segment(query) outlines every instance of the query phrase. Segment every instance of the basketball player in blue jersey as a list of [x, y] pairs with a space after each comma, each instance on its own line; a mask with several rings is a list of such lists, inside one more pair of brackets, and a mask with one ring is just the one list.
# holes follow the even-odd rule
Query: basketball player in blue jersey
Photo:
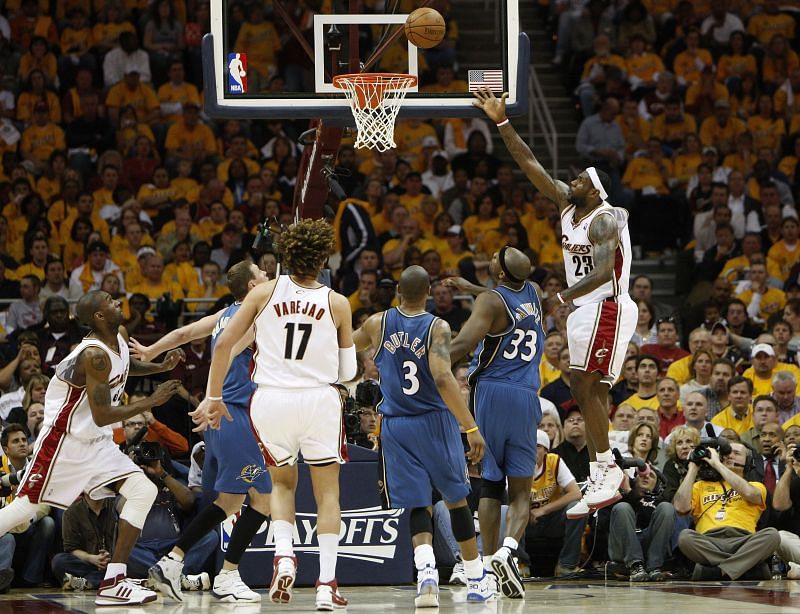
[[494, 598], [494, 586], [484, 571], [475, 536], [473, 517], [465, 499], [470, 489], [464, 452], [459, 427], [466, 433], [469, 449], [467, 456], [474, 464], [481, 460], [484, 450], [484, 442], [451, 371], [450, 356], [451, 331], [447, 322], [424, 311], [430, 289], [429, 274], [420, 266], [411, 266], [402, 272], [399, 283], [400, 306], [372, 316], [353, 334], [357, 351], [375, 350], [375, 362], [381, 374], [380, 386], [384, 397], [376, 409], [383, 415], [380, 440], [382, 479], [379, 485], [385, 508], [411, 508], [410, 522], [415, 564], [418, 574], [416, 607], [439, 607], [438, 577], [432, 545], [432, 487], [439, 491], [450, 512], [454, 537], [459, 543], [464, 560], [468, 588], [467, 601], [484, 602]]
[[[198, 514], [182, 533], [174, 548], [150, 569], [150, 577], [163, 594], [182, 601], [181, 580], [184, 555], [191, 547], [231, 515], [241, 510], [245, 497], [249, 494], [249, 505], [235, 524], [222, 568], [215, 578], [212, 593], [218, 599], [228, 602], [260, 602], [260, 596], [245, 585], [238, 572], [239, 561], [254, 535], [267, 519], [269, 508], [270, 478], [250, 426], [248, 404], [255, 386], [250, 380], [249, 367], [252, 356], [251, 339], [245, 338], [224, 380], [223, 396], [233, 418], [233, 422], [223, 421], [218, 430], [209, 429], [205, 433], [206, 450], [203, 471], [203, 483], [219, 493], [217, 499]], [[158, 356], [162, 352], [211, 335], [213, 349], [219, 335], [239, 308], [243, 299], [251, 289], [267, 280], [266, 274], [250, 261], [243, 261], [231, 267], [227, 274], [228, 285], [236, 301], [226, 309], [171, 332], [148, 348], [131, 339], [132, 353], [141, 357]], [[203, 423], [202, 405], [192, 418]]]
[[[544, 336], [538, 286], [526, 280], [532, 268], [529, 258], [515, 248], [505, 247], [493, 255], [489, 271], [498, 284], [494, 290], [469, 288], [478, 295], [471, 315], [451, 345], [451, 360], [454, 365], [476, 347], [468, 376], [471, 392], [471, 407], [478, 425], [486, 440], [486, 451], [482, 466], [482, 482], [479, 503], [479, 516], [484, 554], [494, 553], [489, 561], [504, 595], [511, 598], [523, 598], [524, 587], [513, 557], [528, 524], [530, 491], [537, 458], [537, 429], [541, 414], [537, 393], [539, 386], [539, 372]], [[502, 546], [498, 549], [501, 502], [508, 482], [509, 506], [506, 521], [506, 533]]]

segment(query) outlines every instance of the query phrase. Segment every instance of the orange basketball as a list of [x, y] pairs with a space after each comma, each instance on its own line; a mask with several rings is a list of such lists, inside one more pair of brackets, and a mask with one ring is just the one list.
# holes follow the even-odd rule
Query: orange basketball
[[446, 32], [446, 25], [443, 17], [439, 12], [431, 8], [424, 7], [415, 10], [409, 15], [404, 25], [405, 33], [408, 40], [413, 44], [418, 47], [426, 49], [434, 47], [442, 41]]

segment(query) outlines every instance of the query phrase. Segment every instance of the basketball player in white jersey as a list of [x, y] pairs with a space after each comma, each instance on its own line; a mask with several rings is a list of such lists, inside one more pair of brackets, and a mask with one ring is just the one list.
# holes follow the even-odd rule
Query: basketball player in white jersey
[[624, 474], [615, 463], [608, 439], [609, 389], [620, 375], [627, 346], [635, 330], [638, 310], [628, 293], [631, 252], [626, 212], [607, 203], [610, 180], [605, 172], [589, 167], [568, 185], [550, 176], [509, 122], [505, 110], [506, 92], [499, 100], [487, 88], [476, 93], [475, 105], [497, 124], [506, 146], [521, 169], [539, 191], [557, 204], [561, 212], [562, 246], [569, 288], [545, 300], [543, 311], [547, 313], [560, 303], [568, 303], [574, 309], [567, 321], [567, 333], [570, 352], [570, 389], [586, 421], [588, 439], [596, 455], [583, 500], [568, 512], [569, 517], [588, 515], [591, 510], [610, 505], [620, 498], [618, 490]]
[[316, 585], [316, 609], [325, 611], [346, 607], [347, 601], [338, 591], [335, 574], [340, 525], [339, 486], [339, 464], [346, 462], [346, 444], [339, 393], [331, 384], [352, 379], [356, 373], [356, 358], [352, 332], [350, 307], [346, 298], [319, 283], [317, 279], [334, 245], [334, 229], [324, 220], [301, 220], [284, 231], [278, 240], [284, 263], [291, 273], [253, 288], [217, 340], [211, 365], [205, 403], [212, 428], [218, 426], [220, 416], [228, 414], [221, 397], [223, 382], [236, 342], [256, 330], [252, 377], [257, 386], [250, 403], [250, 418], [262, 448], [272, 481], [271, 510], [275, 549], [273, 576], [269, 592], [274, 603], [287, 603], [291, 600], [297, 565], [292, 546], [295, 516], [295, 494], [298, 477], [297, 463], [299, 452], [309, 466], [318, 513], [317, 533], [320, 556], [320, 575]]
[[80, 321], [92, 330], [57, 367], [46, 391], [44, 425], [34, 445], [33, 454], [18, 489], [18, 498], [0, 511], [0, 535], [31, 518], [38, 504], [46, 504], [65, 509], [85, 492], [95, 500], [115, 495], [114, 490], [125, 498], [120, 517], [115, 548], [95, 600], [96, 605], [135, 605], [154, 601], [157, 594], [128, 579], [126, 563], [157, 493], [156, 487], [143, 472], [113, 441], [112, 424], [132, 417], [166, 402], [178, 389], [180, 381], [172, 380], [162, 384], [148, 398], [120, 407], [128, 375], [148, 375], [172, 370], [184, 356], [181, 350], [170, 351], [161, 364], [142, 362], [129, 357], [127, 333], [122, 325], [123, 317], [119, 302], [105, 292], [95, 291], [84, 295], [77, 303], [76, 312]]

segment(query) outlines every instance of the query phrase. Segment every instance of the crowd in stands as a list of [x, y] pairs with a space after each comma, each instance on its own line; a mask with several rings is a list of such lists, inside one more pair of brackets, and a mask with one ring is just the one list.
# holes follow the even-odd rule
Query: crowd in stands
[[[590, 471], [584, 420], [570, 393], [565, 304], [547, 316], [540, 396], [544, 410], [526, 546], [530, 573], [575, 577], [609, 560], [619, 577], [641, 580], [769, 577], [765, 562], [776, 552], [793, 578], [800, 562], [800, 465], [794, 454], [800, 441], [800, 248], [796, 201], [800, 196], [800, 76], [797, 13], [781, 9], [777, 0], [630, 0], [540, 0], [557, 36], [554, 61], [575, 74], [576, 148], [585, 162], [607, 170], [615, 182], [611, 202], [629, 208], [634, 244], [646, 254], [676, 254], [681, 307], [654, 301], [652, 280], [640, 275], [630, 285], [640, 313], [622, 378], [611, 390], [610, 436], [619, 452], [642, 462], [623, 484], [621, 502], [590, 520], [565, 518]], [[276, 254], [252, 249], [257, 224], [266, 219], [290, 223], [300, 152], [295, 139], [307, 126], [296, 121], [211, 121], [202, 113], [200, 39], [209, 29], [209, 3], [203, 0], [72, 1], [6, 0], [0, 20], [0, 279], [2, 468], [10, 476], [23, 467], [42, 422], [44, 393], [54, 367], [85, 334], [70, 313], [78, 296], [100, 288], [122, 301], [129, 334], [147, 344], [184, 319], [233, 301], [224, 283], [227, 268], [250, 256], [274, 278]], [[365, 153], [344, 142], [336, 161], [346, 200], [332, 202], [339, 245], [332, 282], [350, 301], [356, 328], [371, 314], [397, 304], [396, 282], [403, 267], [419, 263], [432, 277], [430, 308], [457, 332], [470, 315], [470, 302], [442, 280], [457, 276], [491, 289], [489, 262], [494, 251], [507, 244], [526, 251], [534, 265], [530, 278], [550, 295], [565, 287], [558, 207], [517, 176], [480, 118], [398, 121], [393, 151]], [[180, 393], [167, 406], [119, 425], [114, 437], [123, 447], [145, 425], [147, 440], [161, 444], [163, 458], [145, 465], [163, 500], [149, 520], [129, 568], [137, 575], [170, 548], [203, 492], [200, 479], [203, 449], [184, 414], [203, 397], [210, 349], [200, 340], [185, 347], [187, 359], [172, 375], [184, 382]], [[55, 581], [75, 590], [95, 586], [113, 542], [114, 505], [83, 498], [63, 513], [43, 508], [36, 523], [0, 538], [0, 589]], [[309, 83], [310, 63], [266, 2], [230, 2], [229, 38], [247, 53], [253, 90], [298, 91]], [[456, 3], [435, 0], [448, 24], [446, 42], [422, 56], [423, 87], [432, 92], [463, 90]], [[714, 435], [733, 443], [715, 469], [729, 486], [719, 494], [689, 458], [702, 439]], [[355, 403], [359, 446], [377, 446], [379, 426], [373, 403]], [[186, 590], [203, 587], [212, 538], [187, 565]], [[330, 10], [329, 0], [287, 1], [300, 28], [308, 29], [313, 13]], [[380, 377], [369, 356], [362, 355], [358, 379], [346, 387], [357, 400], [357, 384]], [[459, 553], [437, 552], [458, 581]], [[406, 60], [391, 48], [380, 65], [387, 71]], [[13, 498], [14, 485], [0, 479], [0, 496]], [[465, 394], [469, 393], [463, 364], [455, 369]], [[144, 384], [132, 381], [129, 396], [134, 398]], [[374, 0], [365, 9], [383, 10]]]

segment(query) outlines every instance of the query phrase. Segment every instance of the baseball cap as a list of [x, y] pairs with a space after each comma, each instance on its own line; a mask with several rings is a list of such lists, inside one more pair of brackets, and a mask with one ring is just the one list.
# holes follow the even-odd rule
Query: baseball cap
[[549, 451], [550, 449], [550, 441], [549, 437], [547, 433], [541, 430], [537, 430], [537, 444], [542, 446]]
[[765, 353], [769, 356], [776, 356], [774, 348], [770, 345], [765, 343], [761, 343], [753, 346], [751, 353], [751, 356], [754, 357], [761, 353]]
[[449, 160], [449, 157], [446, 151], [442, 150], [438, 150], [434, 152], [433, 151], [432, 157], [441, 157], [445, 159], [445, 160]]
[[439, 148], [439, 143], [436, 137], [432, 136], [433, 135], [428, 135], [423, 138], [421, 146], [423, 147], [434, 147]]
[[717, 150], [715, 147], [711, 146], [707, 146], [702, 149], [702, 155], [705, 155], [710, 153], [717, 154]]
[[377, 285], [378, 288], [389, 288], [394, 289], [396, 286], [396, 282], [391, 278], [382, 278]]
[[156, 253], [156, 251], [153, 247], [149, 246], [142, 246], [137, 252], [137, 259], [142, 257], [146, 255], [152, 255]]
[[724, 332], [728, 332], [727, 322], [723, 319], [721, 319], [712, 323], [710, 330], [712, 333], [718, 328], [722, 328]]
[[459, 236], [463, 234], [463, 230], [461, 226], [459, 225], [453, 225], [446, 230], [446, 234], [450, 235]]

